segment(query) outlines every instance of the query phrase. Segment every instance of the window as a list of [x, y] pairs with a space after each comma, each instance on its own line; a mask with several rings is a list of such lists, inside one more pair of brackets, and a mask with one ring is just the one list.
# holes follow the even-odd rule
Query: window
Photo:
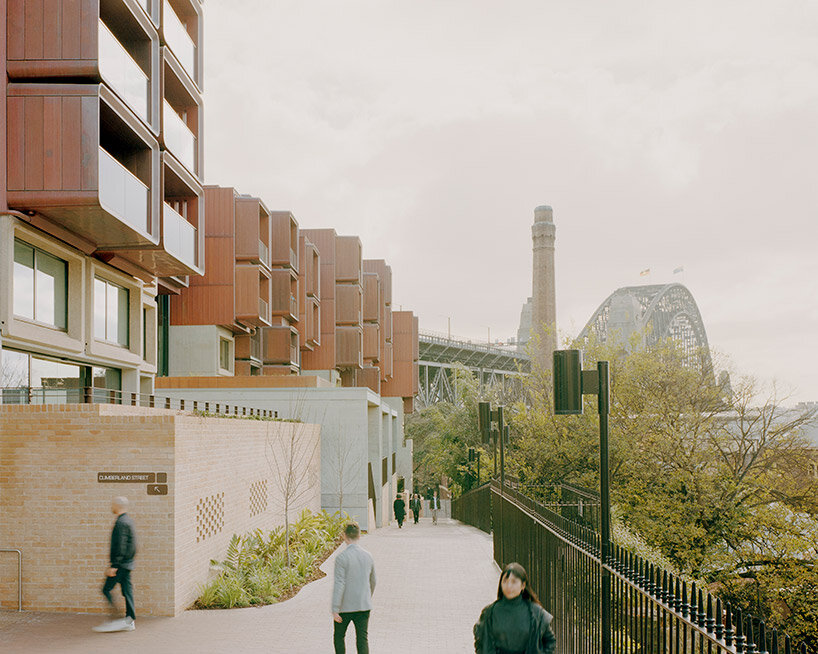
[[129, 343], [129, 290], [99, 278], [94, 279], [94, 333], [96, 339], [118, 344], [127, 347]]
[[220, 338], [219, 351], [219, 365], [221, 369], [228, 370], [232, 370], [232, 362], [230, 340], [224, 338]]
[[62, 329], [67, 329], [67, 262], [16, 239], [14, 245], [13, 292], [13, 311], [15, 315]]

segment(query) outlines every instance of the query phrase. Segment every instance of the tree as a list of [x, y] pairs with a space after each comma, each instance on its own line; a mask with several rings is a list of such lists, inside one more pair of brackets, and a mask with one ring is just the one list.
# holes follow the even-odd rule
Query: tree
[[272, 475], [273, 485], [278, 489], [285, 520], [285, 546], [288, 567], [291, 567], [290, 544], [290, 511], [293, 506], [298, 504], [314, 491], [319, 482], [313, 465], [320, 442], [320, 437], [314, 432], [314, 426], [300, 422], [284, 423], [267, 422], [265, 456]]
[[333, 480], [338, 493], [339, 503], [339, 512], [343, 513], [344, 507], [344, 495], [352, 480], [361, 478], [361, 468], [365, 466], [366, 461], [361, 455], [361, 451], [356, 446], [354, 435], [350, 433], [348, 429], [338, 425], [337, 438], [325, 448], [328, 452], [326, 464], [333, 475]]
[[[740, 378], [727, 393], [724, 383], [717, 383], [712, 369], [690, 365], [688, 355], [670, 340], [647, 349], [587, 343], [584, 368], [592, 368], [598, 359], [611, 362], [611, 494], [618, 516], [649, 545], [657, 548], [684, 574], [722, 584], [726, 591], [737, 588], [749, 569], [767, 587], [761, 597], [763, 606], [745, 605], [750, 610], [770, 618], [772, 624], [796, 631], [791, 620], [806, 622], [812, 611], [818, 611], [818, 597], [799, 605], [787, 588], [809, 587], [801, 583], [818, 556], [815, 543], [803, 534], [812, 533], [818, 513], [818, 483], [807, 474], [813, 449], [804, 437], [804, 429], [816, 419], [814, 410], [785, 410], [786, 399], [750, 378]], [[522, 436], [512, 441], [508, 460], [531, 483], [547, 486], [567, 482], [598, 487], [598, 443], [595, 398], [588, 398], [586, 415], [553, 418], [549, 375], [533, 374], [530, 379], [528, 403], [515, 405], [512, 418]], [[785, 595], [794, 608], [784, 612]]]

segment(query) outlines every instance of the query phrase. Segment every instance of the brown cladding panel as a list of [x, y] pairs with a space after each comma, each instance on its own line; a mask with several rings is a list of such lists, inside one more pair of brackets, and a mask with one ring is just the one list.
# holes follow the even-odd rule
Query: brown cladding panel
[[[233, 188], [205, 187], [204, 191], [205, 209], [205, 232], [207, 237], [214, 236], [229, 237], [231, 243], [230, 264], [234, 257], [232, 246], [234, 231], [234, 202], [235, 194]], [[208, 268], [211, 260], [207, 260]]]
[[25, 106], [26, 98], [18, 97], [9, 97], [7, 103], [7, 190], [25, 190], [25, 163], [26, 159], [24, 135], [25, 115]]
[[99, 15], [99, 4], [100, 0], [80, 0], [82, 13], [80, 38], [81, 52], [80, 58], [85, 59], [96, 59], [98, 55], [98, 32], [97, 19]]
[[235, 315], [238, 317], [257, 317], [259, 314], [259, 270], [257, 265], [237, 265], [235, 268], [235, 287], [234, 291], [235, 301]]
[[[61, 147], [62, 165], [61, 164], [63, 190], [82, 190], [82, 134], [80, 130], [74, 129], [66, 129], [62, 135]], [[82, 118], [82, 97], [62, 97], [62, 123], [66, 126], [80, 125]]]
[[291, 227], [294, 220], [290, 212], [282, 212], [271, 212], [272, 239], [270, 250], [271, 258], [273, 265], [289, 265], [291, 259], [290, 254], [291, 249], [295, 250], [297, 246], [292, 240], [292, 234]]
[[379, 328], [377, 323], [367, 323], [363, 325], [363, 357], [365, 360], [376, 361], [379, 359], [381, 350], [381, 342]]
[[413, 315], [412, 320], [412, 330], [411, 334], [413, 351], [413, 361], [418, 361], [419, 357], [419, 318]]
[[24, 7], [24, 57], [27, 59], [43, 59], [43, 23], [44, 19], [43, 12], [44, 9], [42, 0], [26, 0]]
[[336, 331], [337, 367], [348, 367], [361, 368], [363, 365], [363, 340], [362, 330], [357, 327], [351, 327], [339, 326]]
[[351, 281], [360, 283], [362, 275], [362, 248], [360, 239], [356, 236], [338, 236], [336, 240], [336, 271], [335, 275], [336, 281]]
[[262, 329], [262, 360], [264, 364], [287, 364], [291, 363], [291, 353], [290, 349], [291, 331], [289, 327], [266, 327]]
[[271, 281], [270, 308], [273, 314], [282, 315], [289, 315], [292, 284], [292, 274], [289, 269], [277, 268], [270, 271]]
[[[213, 237], [205, 237], [205, 254], [206, 268], [204, 276], [192, 276], [189, 282], [191, 287], [196, 286], [219, 285], [232, 285], [234, 264], [233, 255], [233, 238]], [[209, 221], [210, 211], [209, 206], [207, 210]]]
[[335, 309], [335, 299], [328, 299], [321, 302], [321, 311], [320, 330], [322, 335], [327, 335], [334, 336], [336, 326]]
[[260, 230], [259, 203], [258, 199], [236, 198], [235, 203], [235, 255], [237, 259], [257, 259], [259, 255]]
[[376, 393], [380, 394], [381, 387], [380, 372], [378, 368], [374, 367], [365, 366], [362, 370], [358, 371], [356, 383], [357, 387], [368, 387]]
[[392, 301], [392, 273], [391, 266], [387, 265], [386, 261], [382, 259], [370, 260], [364, 260], [364, 272], [378, 273], [381, 287], [381, 301], [387, 305], [391, 305]]
[[62, 107], [63, 99], [59, 97], [46, 97], [44, 101], [44, 185], [45, 189], [64, 189], [62, 177], [62, 147], [61, 143], [62, 131]]
[[335, 295], [336, 311], [335, 315], [337, 324], [352, 325], [360, 325], [362, 321], [362, 291], [360, 285], [356, 284], [335, 284]]
[[233, 323], [233, 289], [232, 285], [191, 286], [178, 295], [171, 295], [171, 304], [170, 319], [172, 325], [205, 325], [216, 324], [228, 325]]
[[393, 374], [392, 379], [383, 383], [381, 387], [383, 396], [390, 397], [411, 397], [415, 394], [416, 380], [413, 379], [415, 368], [413, 362], [395, 362], [393, 366]]
[[81, 8], [82, 0], [64, 0], [61, 4], [61, 14], [60, 18], [62, 26], [62, 57], [68, 59], [80, 59], [82, 54], [81, 33], [81, 25], [82, 21]]
[[43, 22], [44, 34], [43, 59], [58, 59], [62, 57], [62, 35], [60, 27], [60, 10], [61, 0], [44, 0]]
[[380, 280], [378, 274], [374, 273], [365, 273], [363, 277], [363, 291], [364, 295], [363, 304], [363, 318], [364, 322], [380, 322], [382, 309], [380, 291]]
[[81, 178], [82, 190], [96, 190], [98, 186], [98, 166], [88, 163], [98, 161], [99, 133], [99, 99], [95, 96], [91, 97], [85, 96], [81, 98], [81, 120], [82, 132], [80, 150], [81, 148], [81, 159], [83, 163], [80, 174]]
[[44, 97], [26, 97], [25, 110], [25, 119], [24, 134], [26, 155], [25, 162], [25, 190], [42, 190], [43, 186], [44, 120]]
[[24, 0], [8, 0], [7, 5], [7, 20], [6, 24], [7, 36], [7, 58], [10, 60], [16, 60], [23, 59], [25, 55], [25, 11]]

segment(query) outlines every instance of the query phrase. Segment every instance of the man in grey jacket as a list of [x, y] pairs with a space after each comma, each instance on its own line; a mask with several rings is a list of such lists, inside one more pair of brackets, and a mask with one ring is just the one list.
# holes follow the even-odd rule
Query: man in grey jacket
[[350, 621], [355, 623], [357, 654], [369, 654], [368, 643], [368, 621], [372, 606], [371, 596], [375, 589], [376, 581], [373, 558], [370, 553], [359, 546], [360, 528], [356, 522], [345, 525], [344, 540], [347, 546], [336, 558], [334, 572], [334, 585], [332, 599], [332, 611], [334, 623], [334, 646], [336, 654], [345, 654], [344, 638]]

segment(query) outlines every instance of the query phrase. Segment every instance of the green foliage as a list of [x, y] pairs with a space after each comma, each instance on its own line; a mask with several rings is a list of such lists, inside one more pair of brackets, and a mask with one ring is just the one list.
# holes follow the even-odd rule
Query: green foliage
[[469, 473], [468, 462], [468, 447], [481, 448], [481, 476], [484, 481], [488, 479], [488, 471], [494, 467], [491, 453], [482, 448], [481, 439], [478, 427], [477, 402], [485, 398], [481, 397], [477, 379], [464, 366], [453, 369], [452, 385], [456, 390], [456, 401], [434, 404], [409, 416], [406, 421], [405, 433], [407, 438], [413, 439], [414, 455], [414, 477], [418, 488], [436, 487], [444, 476], [448, 478], [450, 489], [469, 488], [474, 482]]
[[[610, 361], [611, 382], [610, 441], [611, 495], [618, 521], [615, 525], [615, 539], [634, 540], [633, 548], [652, 551], [651, 559], [666, 559], [660, 566], [674, 568], [689, 578], [704, 580], [741, 607], [804, 639], [811, 629], [815, 639], [818, 609], [814, 563], [818, 556], [818, 485], [807, 474], [814, 451], [804, 439], [803, 428], [814, 418], [807, 413], [783, 410], [774, 388], [765, 394], [751, 378], [734, 379], [730, 392], [716, 383], [712, 370], [689, 366], [687, 354], [670, 341], [648, 348], [605, 347], [592, 341], [584, 346], [584, 369], [592, 369], [598, 360]], [[527, 382], [527, 402], [514, 405], [510, 414], [515, 435], [507, 455], [508, 470], [526, 482], [528, 494], [548, 497], [561, 482], [598, 488], [598, 427], [595, 397], [586, 398], [586, 412], [580, 416], [553, 416], [551, 380], [546, 371], [535, 370]]]
[[194, 606], [198, 608], [233, 608], [274, 603], [301, 586], [314, 574], [319, 560], [336, 547], [349, 517], [345, 514], [330, 515], [325, 512], [314, 514], [305, 509], [294, 524], [290, 525], [290, 548], [292, 556], [292, 567], [286, 567], [285, 529], [280, 527], [265, 534], [262, 530], [258, 529], [243, 536], [233, 535], [229, 543], [223, 561], [211, 561], [211, 566], [218, 571], [217, 576], [201, 588], [199, 597]]

